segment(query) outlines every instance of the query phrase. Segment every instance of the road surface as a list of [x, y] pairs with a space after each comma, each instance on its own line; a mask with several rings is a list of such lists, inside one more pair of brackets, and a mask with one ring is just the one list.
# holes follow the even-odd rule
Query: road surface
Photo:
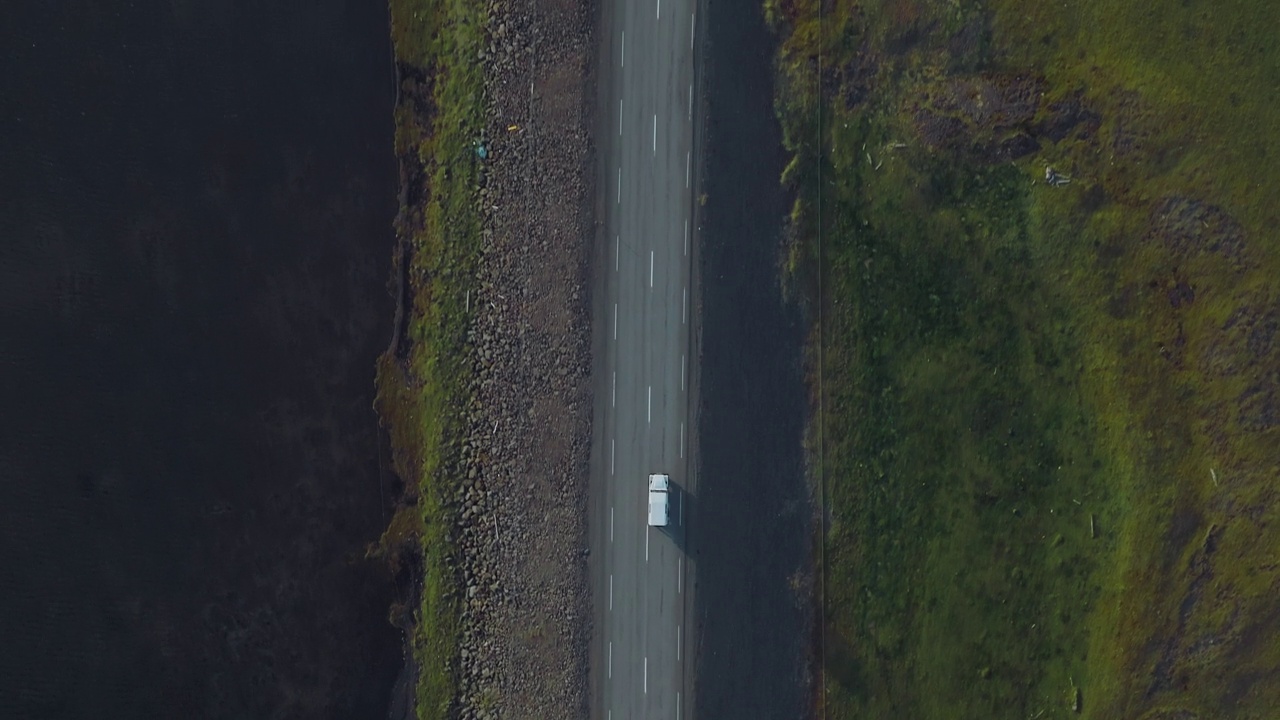
[[[687, 616], [690, 572], [682, 547], [696, 485], [688, 459], [691, 422], [691, 359], [693, 224], [694, 136], [696, 0], [607, 0], [603, 9], [599, 141], [603, 220], [598, 241], [595, 304], [595, 395], [592, 474], [591, 532], [595, 610], [592, 716], [606, 720], [685, 718], [689, 717]], [[666, 472], [680, 489], [672, 512], [677, 525], [665, 531], [646, 526], [647, 475]]]

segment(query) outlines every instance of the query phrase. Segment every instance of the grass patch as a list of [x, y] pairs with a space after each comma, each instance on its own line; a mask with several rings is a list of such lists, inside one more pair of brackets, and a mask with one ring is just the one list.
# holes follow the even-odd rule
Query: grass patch
[[420, 671], [416, 691], [418, 717], [424, 720], [447, 717], [456, 703], [460, 613], [458, 583], [452, 555], [450, 502], [454, 494], [463, 414], [469, 400], [470, 361], [465, 344], [467, 326], [466, 293], [477, 270], [480, 230], [476, 199], [480, 168], [473, 144], [483, 131], [483, 73], [477, 58], [483, 44], [486, 17], [483, 4], [462, 0], [390, 0], [391, 30], [401, 82], [395, 116], [395, 149], [402, 166], [402, 206], [396, 229], [404, 251], [397, 270], [407, 287], [398, 341], [377, 363], [377, 409], [391, 436], [396, 472], [407, 482], [406, 498], [383, 537], [379, 551], [397, 567], [407, 562], [421, 572], [420, 592], [414, 608], [398, 609], [412, 618], [414, 654]]
[[[1280, 297], [1272, 190], [1280, 168], [1256, 161], [1280, 150], [1280, 112], [1273, 87], [1280, 51], [1269, 38], [1280, 10], [1240, 1], [1205, 9], [1191, 3], [1085, 0], [1070, 5], [916, 0], [833, 1], [787, 0], [767, 0], [764, 11], [780, 35], [778, 113], [793, 160], [782, 179], [796, 193], [788, 268], [813, 289], [821, 273], [821, 351], [823, 454], [829, 516], [825, 547], [828, 716], [832, 717], [1182, 717], [1178, 712], [1251, 718], [1280, 704], [1280, 648], [1248, 638], [1276, 632], [1280, 617], [1267, 599], [1279, 584], [1273, 479], [1280, 468]], [[1047, 166], [1073, 178], [1064, 188], [1044, 183]]]

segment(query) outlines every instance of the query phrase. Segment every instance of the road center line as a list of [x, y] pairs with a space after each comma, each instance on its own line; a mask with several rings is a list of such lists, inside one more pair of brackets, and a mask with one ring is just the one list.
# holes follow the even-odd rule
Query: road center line
[[650, 287], [653, 288], [654, 284], [654, 251], [651, 250], [650, 276]]

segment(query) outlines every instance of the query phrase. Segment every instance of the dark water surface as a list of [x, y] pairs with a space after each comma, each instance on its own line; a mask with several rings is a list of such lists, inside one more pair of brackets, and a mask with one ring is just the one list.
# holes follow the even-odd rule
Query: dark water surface
[[359, 560], [383, 519], [375, 417], [371, 408], [373, 360], [390, 336], [391, 303], [386, 288], [395, 188], [391, 114], [393, 94], [385, 4], [378, 2], [19, 2], [0, 10], [0, 492], [0, 718], [382, 717], [400, 660], [399, 638], [385, 619], [394, 592], [387, 576]]
[[788, 210], [779, 180], [785, 160], [773, 109], [772, 62], [775, 46], [757, 7], [732, 0], [709, 0], [706, 4], [708, 61], [703, 86], [707, 89], [706, 206], [702, 211], [702, 281], [700, 461], [696, 527], [690, 528], [698, 576], [695, 613], [699, 627], [696, 700], [698, 717], [794, 720], [808, 715], [807, 675], [810, 591], [799, 577], [809, 559], [812, 525], [804, 477], [802, 438], [806, 410], [801, 357], [803, 330], [798, 313], [782, 305], [778, 269], [782, 222]]

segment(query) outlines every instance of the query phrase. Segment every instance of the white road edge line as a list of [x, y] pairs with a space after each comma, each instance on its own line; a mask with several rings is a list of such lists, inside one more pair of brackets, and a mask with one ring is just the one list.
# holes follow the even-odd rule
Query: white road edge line
[[655, 251], [651, 250], [650, 276], [650, 288], [652, 289], [654, 285], [654, 257]]

